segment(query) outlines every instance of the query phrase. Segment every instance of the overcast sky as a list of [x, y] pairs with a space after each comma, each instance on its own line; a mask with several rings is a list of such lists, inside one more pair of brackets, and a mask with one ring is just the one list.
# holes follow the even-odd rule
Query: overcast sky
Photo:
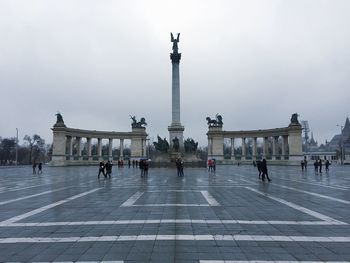
[[292, 112], [297, 112], [301, 120], [308, 120], [316, 140], [323, 142], [341, 131], [337, 124], [343, 124], [350, 113], [350, 96], [350, 1], [328, 0], [252, 1], [160, 0], [100, 1], [0, 0], [0, 7], [0, 137], [14, 137], [18, 127], [20, 140], [26, 135], [40, 134], [48, 144], [52, 142], [51, 128], [56, 120], [55, 114], [60, 111], [68, 127], [95, 130], [131, 131], [129, 114], [147, 118], [149, 137], [168, 137], [167, 127], [171, 122], [171, 62], [169, 56], [171, 51], [170, 32], [181, 33], [179, 47], [182, 57], [180, 64], [181, 122], [185, 126], [184, 137], [192, 137], [202, 145], [206, 145], [206, 116], [214, 117], [217, 112], [223, 116], [224, 130], [245, 130], [283, 127], [288, 126]]

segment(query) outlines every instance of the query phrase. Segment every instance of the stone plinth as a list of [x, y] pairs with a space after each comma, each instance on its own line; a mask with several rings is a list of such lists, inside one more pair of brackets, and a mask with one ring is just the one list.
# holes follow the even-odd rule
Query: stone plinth
[[55, 166], [60, 166], [65, 165], [66, 157], [66, 145], [67, 141], [66, 132], [66, 127], [63, 123], [63, 125], [59, 125], [55, 124], [53, 129], [52, 127], [53, 133], [53, 142], [52, 159], [50, 163], [50, 165]]
[[135, 159], [146, 158], [147, 153], [146, 152], [146, 139], [147, 135], [146, 130], [144, 127], [140, 127], [136, 128], [132, 128], [131, 148], [131, 159]]
[[291, 124], [289, 127], [289, 138], [288, 136], [289, 143], [288, 141], [289, 147], [289, 160], [291, 161], [295, 161], [299, 164], [302, 159], [303, 159], [302, 142], [302, 129], [301, 125], [297, 124]]
[[178, 125], [174, 125], [172, 126], [168, 126], [169, 136], [169, 143], [172, 150], [173, 143], [173, 139], [175, 139], [177, 137], [179, 141], [179, 150], [181, 153], [184, 149], [184, 137], [183, 139], [184, 126]]
[[217, 127], [213, 126], [215, 127], [209, 127], [209, 130], [207, 134], [208, 138], [208, 159], [212, 159], [213, 158], [217, 160], [223, 160], [224, 158], [224, 152], [223, 148], [224, 142], [224, 137], [222, 132], [222, 128], [221, 126]]

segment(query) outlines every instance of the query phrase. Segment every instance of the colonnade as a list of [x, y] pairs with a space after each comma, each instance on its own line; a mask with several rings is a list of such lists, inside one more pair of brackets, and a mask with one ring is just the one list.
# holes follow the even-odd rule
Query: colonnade
[[[81, 147], [83, 138], [82, 137], [66, 136], [66, 158], [69, 160], [76, 160], [74, 159], [82, 160], [85, 156], [89, 160], [97, 159], [102, 161], [103, 157], [102, 150], [102, 139], [108, 139], [108, 154], [107, 156], [109, 160], [113, 160], [115, 158], [122, 160], [124, 157], [123, 153], [124, 149], [124, 139], [122, 138], [113, 139], [113, 138], [96, 138], [86, 137], [86, 155], [84, 156], [82, 154], [83, 148]], [[119, 156], [113, 156], [113, 140], [119, 140], [120, 142], [119, 152]], [[97, 151], [95, 155], [92, 155], [92, 139], [97, 139]], [[76, 150], [76, 154], [73, 153], [74, 145]], [[145, 142], [143, 142], [143, 151], [145, 147]]]
[[[303, 156], [302, 149], [302, 129], [299, 124], [291, 123], [288, 127], [272, 129], [260, 130], [236, 131], [223, 131], [221, 127], [210, 127], [207, 134], [208, 138], [208, 159], [214, 158], [219, 161], [224, 161], [224, 140], [229, 139], [231, 143], [231, 155], [229, 160], [234, 161], [240, 161], [255, 160], [263, 158], [275, 161], [294, 163], [299, 163]], [[240, 157], [234, 153], [237, 140], [240, 141], [241, 151]], [[257, 140], [262, 137], [262, 153], [258, 155], [258, 145]]]
[[[132, 128], [132, 132], [115, 132], [75, 129], [66, 127], [63, 122], [61, 123], [56, 123], [52, 129], [53, 131], [53, 143], [52, 160], [50, 164], [53, 166], [78, 165], [95, 164], [95, 163], [105, 159], [112, 160], [120, 160], [124, 158], [123, 153], [125, 140], [131, 140], [131, 149], [130, 159], [135, 159], [146, 158], [146, 142], [147, 136], [146, 129], [143, 127]], [[119, 140], [120, 144], [119, 151], [119, 156], [113, 156], [113, 140]], [[102, 140], [108, 140], [108, 156], [102, 156]], [[93, 156], [92, 152], [92, 141], [97, 139], [96, 152]], [[86, 138], [86, 154], [83, 155], [82, 140]], [[74, 154], [74, 148], [76, 151]]]

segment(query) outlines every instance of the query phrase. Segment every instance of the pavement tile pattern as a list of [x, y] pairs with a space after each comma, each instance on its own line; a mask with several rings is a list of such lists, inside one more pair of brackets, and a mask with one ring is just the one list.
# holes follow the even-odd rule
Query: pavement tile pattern
[[350, 262], [350, 166], [331, 166], [330, 173], [315, 174], [311, 167], [305, 173], [298, 167], [270, 166], [269, 173], [272, 183], [258, 181], [256, 168], [252, 166], [218, 166], [215, 173], [210, 173], [204, 168], [185, 168], [185, 177], [177, 177], [175, 168], [150, 168], [148, 177], [141, 177], [139, 168], [113, 167], [112, 179], [97, 178], [98, 167], [44, 167], [43, 174], [33, 175], [30, 167], [0, 168], [0, 262], [104, 262], [111, 263], [134, 262], [263, 263], [293, 263]]

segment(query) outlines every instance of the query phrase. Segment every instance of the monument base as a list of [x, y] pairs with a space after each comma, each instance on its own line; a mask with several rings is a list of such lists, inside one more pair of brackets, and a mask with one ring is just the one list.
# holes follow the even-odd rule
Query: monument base
[[181, 126], [181, 124], [173, 124], [170, 126], [168, 126], [169, 136], [169, 142], [171, 146], [173, 145], [173, 141], [176, 137], [179, 141], [179, 149], [181, 153], [184, 149], [184, 137], [183, 139], [184, 126]]

